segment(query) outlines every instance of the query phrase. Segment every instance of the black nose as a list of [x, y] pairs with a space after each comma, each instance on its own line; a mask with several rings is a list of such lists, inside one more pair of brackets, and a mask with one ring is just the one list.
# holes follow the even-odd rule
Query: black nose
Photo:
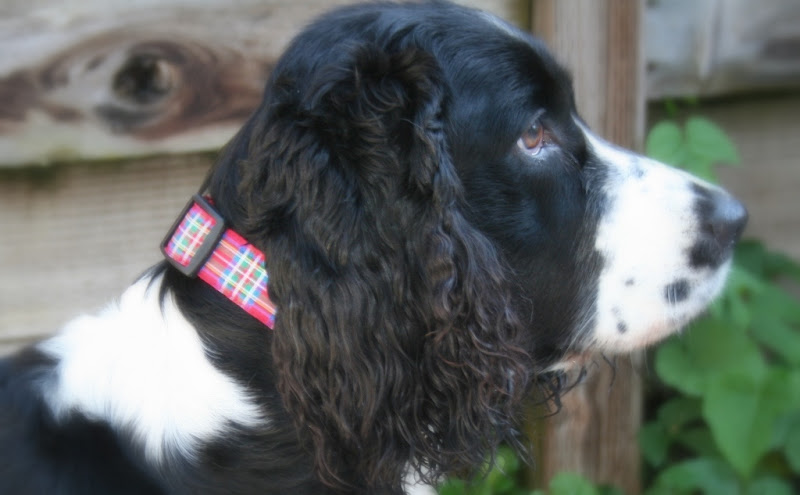
[[708, 189], [697, 185], [694, 190], [697, 194], [695, 209], [701, 228], [701, 237], [691, 250], [692, 266], [708, 266], [715, 267], [730, 257], [735, 243], [740, 239], [748, 220], [748, 213], [743, 204], [722, 189]]
[[723, 191], [712, 191], [713, 208], [707, 221], [711, 231], [717, 242], [722, 249], [730, 248], [740, 239], [748, 220], [748, 213], [743, 204], [733, 197]]

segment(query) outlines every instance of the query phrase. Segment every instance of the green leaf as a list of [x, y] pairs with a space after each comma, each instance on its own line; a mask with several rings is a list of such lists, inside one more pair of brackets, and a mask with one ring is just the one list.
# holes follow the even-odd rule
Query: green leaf
[[740, 491], [736, 476], [729, 466], [720, 460], [708, 458], [699, 458], [679, 463], [661, 472], [657, 478], [652, 489], [646, 493], [651, 494], [692, 494], [700, 492], [706, 495], [738, 495]]
[[495, 460], [495, 464], [490, 471], [485, 479], [486, 493], [499, 495], [512, 493], [517, 484], [516, 480], [514, 476], [520, 468], [520, 461], [512, 449], [503, 446], [498, 452]]
[[625, 495], [622, 490], [613, 486], [605, 485], [601, 485], [598, 489], [598, 495]]
[[551, 481], [549, 485], [549, 495], [599, 495], [598, 489], [590, 482], [578, 474], [570, 473], [558, 473]]
[[776, 287], [769, 287], [754, 297], [751, 303], [751, 311], [753, 320], [751, 333], [756, 340], [788, 363], [794, 366], [800, 366], [800, 302], [782, 290]]
[[726, 288], [723, 295], [726, 298], [735, 297], [747, 299], [763, 291], [769, 286], [769, 282], [764, 280], [763, 277], [751, 272], [744, 268], [734, 265], [730, 271]]
[[464, 481], [456, 479], [450, 479], [443, 484], [439, 486], [438, 490], [438, 495], [464, 495], [468, 493], [466, 484]]
[[796, 281], [800, 282], [800, 264], [788, 257], [780, 253], [767, 253], [765, 257], [765, 273], [767, 277], [772, 278], [778, 276], [788, 276]]
[[757, 462], [770, 446], [770, 424], [765, 424], [764, 418], [759, 416], [760, 384], [755, 380], [748, 380], [738, 377], [734, 380], [730, 379], [719, 380], [709, 386], [704, 403], [704, 412], [714, 437], [724, 456], [742, 477], [749, 477]]
[[701, 117], [690, 117], [683, 128], [672, 120], [664, 120], [653, 126], [646, 138], [645, 149], [648, 156], [668, 164], [681, 167], [694, 174], [711, 181], [716, 182], [713, 166], [719, 164], [738, 164], [740, 159], [735, 146], [725, 132], [718, 126], [709, 120]]
[[706, 318], [695, 323], [685, 334], [672, 337], [656, 351], [655, 370], [663, 381], [690, 396], [699, 396], [703, 394], [709, 382], [721, 375], [731, 374], [747, 376], [762, 376], [766, 370], [766, 365], [757, 345], [740, 329], [727, 325], [725, 321]]
[[792, 495], [793, 493], [792, 487], [786, 482], [776, 477], [765, 477], [767, 476], [756, 479], [748, 485], [744, 493], [746, 495]]
[[726, 133], [718, 126], [709, 120], [704, 118], [695, 116], [688, 119], [685, 125], [686, 144], [690, 158], [698, 162], [702, 161], [714, 164], [737, 164], [741, 161], [736, 147]]
[[676, 397], [662, 404], [657, 413], [658, 420], [670, 434], [676, 434], [684, 425], [697, 419], [701, 418], [701, 402], [697, 399], [686, 397]]
[[779, 356], [789, 364], [796, 366], [800, 366], [800, 331], [799, 331], [773, 315], [762, 314], [757, 317], [753, 323], [752, 334], [756, 340]]
[[741, 241], [736, 247], [734, 265], [751, 273], [763, 282], [770, 280], [776, 277], [788, 277], [796, 281], [800, 281], [800, 264], [782, 253], [769, 252], [765, 247], [762, 242], [750, 239]]
[[744, 239], [738, 243], [735, 249], [734, 266], [747, 271], [760, 278], [765, 276], [766, 259], [768, 255], [766, 249], [762, 243], [758, 241], [750, 239]]
[[663, 121], [656, 124], [650, 131], [647, 136], [645, 146], [645, 151], [646, 155], [652, 158], [674, 166], [680, 166], [684, 165], [686, 154], [686, 149], [682, 130], [675, 122], [669, 121]]
[[514, 474], [520, 469], [520, 461], [513, 449], [506, 447], [501, 447], [498, 451], [495, 463], [495, 469], [510, 475]]
[[664, 106], [665, 114], [673, 118], [677, 116], [679, 112], [679, 106], [673, 99], [667, 99], [663, 101]]
[[688, 429], [679, 433], [675, 441], [697, 455], [703, 457], [720, 457], [720, 453], [718, 448], [707, 425], [703, 424], [703, 426]]
[[726, 286], [721, 296], [712, 304], [711, 315], [713, 319], [730, 324], [741, 330], [748, 328], [751, 324], [753, 319], [752, 302], [753, 298], [767, 289], [770, 285], [746, 269], [734, 265], [730, 272]]
[[[678, 164], [691, 173], [712, 182], [718, 182], [713, 170], [713, 166], [719, 163], [738, 163], [738, 155], [731, 141], [723, 131], [709, 120], [698, 117], [691, 117], [686, 122], [682, 136], [681, 145], [672, 152], [678, 159], [668, 163]], [[667, 144], [676, 145], [675, 128], [666, 131], [659, 131], [657, 143], [663, 143], [661, 148], [655, 148], [658, 152], [666, 154], [668, 149]]]
[[800, 474], [800, 411], [796, 411], [794, 414], [794, 419], [791, 423], [786, 433], [785, 438], [784, 450], [785, 452], [787, 461], [791, 467], [795, 474]]
[[692, 357], [678, 337], [673, 337], [661, 345], [656, 352], [655, 369], [661, 380], [686, 394], [693, 396], [700, 396], [705, 388], [705, 377], [697, 371], [698, 366], [693, 362]]
[[657, 420], [644, 425], [639, 432], [639, 442], [642, 454], [646, 461], [654, 467], [658, 467], [665, 462], [670, 445], [675, 441], [681, 439], [684, 433], [683, 428], [688, 424], [702, 418], [701, 411], [701, 402], [697, 399], [685, 397], [677, 397], [667, 401], [660, 406], [657, 415]]
[[663, 424], [658, 422], [651, 422], [641, 427], [638, 434], [639, 443], [642, 455], [649, 464], [654, 467], [659, 467], [665, 462], [668, 450], [671, 440], [665, 429]]
[[749, 478], [758, 462], [771, 446], [773, 429], [779, 417], [787, 412], [794, 404], [793, 394], [788, 393], [798, 380], [794, 375], [781, 370], [772, 369], [762, 376], [749, 376], [738, 374], [731, 374], [719, 377], [708, 384], [703, 403], [703, 414], [711, 429], [712, 434], [721, 452], [742, 477]]
[[764, 290], [759, 292], [757, 297], [753, 304], [755, 311], [767, 314], [772, 314], [784, 320], [788, 323], [796, 324], [800, 324], [800, 303], [797, 299], [781, 289], [775, 286], [768, 286]]

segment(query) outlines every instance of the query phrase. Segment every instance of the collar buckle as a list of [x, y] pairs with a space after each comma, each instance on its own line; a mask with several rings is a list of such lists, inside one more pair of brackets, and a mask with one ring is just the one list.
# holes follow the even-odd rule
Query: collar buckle
[[226, 229], [225, 220], [202, 195], [195, 194], [185, 207], [166, 235], [160, 246], [161, 251], [169, 263], [180, 272], [189, 277], [196, 277], [217, 246]]

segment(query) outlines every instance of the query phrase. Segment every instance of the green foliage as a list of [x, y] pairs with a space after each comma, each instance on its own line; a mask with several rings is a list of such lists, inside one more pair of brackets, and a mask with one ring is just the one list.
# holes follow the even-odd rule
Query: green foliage
[[548, 491], [538, 490], [533, 491], [533, 495], [621, 495], [621, 492], [615, 488], [603, 486], [598, 487], [579, 475], [571, 473], [560, 473], [551, 480]]
[[[653, 420], [641, 427], [640, 440], [643, 456], [654, 477], [647, 495], [695, 493], [735, 495], [792, 493], [800, 477], [800, 309], [800, 302], [778, 283], [789, 281], [800, 282], [800, 266], [785, 256], [768, 252], [760, 242], [746, 241], [738, 247], [726, 290], [706, 316], [685, 332], [667, 341], [655, 353], [655, 373], [671, 390], [669, 398], [660, 404]], [[681, 126], [671, 120], [656, 124], [647, 138], [647, 151], [650, 156], [678, 166], [706, 179], [715, 180], [713, 165], [720, 163], [738, 164], [738, 153], [723, 131], [706, 119], [691, 117]]]
[[450, 479], [440, 486], [438, 491], [438, 495], [623, 495], [619, 491], [609, 487], [598, 487], [582, 477], [571, 473], [561, 473], [552, 479], [547, 491], [524, 489], [520, 480], [521, 461], [510, 448], [500, 448], [495, 463], [485, 477], [476, 480], [468, 481], [456, 479]]
[[521, 462], [512, 450], [508, 448], [501, 448], [498, 452], [494, 464], [485, 477], [475, 480], [467, 481], [456, 479], [450, 479], [440, 486], [438, 491], [439, 495], [531, 495], [535, 492], [521, 488], [519, 480]]
[[[791, 495], [800, 485], [800, 301], [782, 287], [787, 283], [800, 284], [800, 265], [783, 255], [769, 252], [757, 241], [744, 241], [738, 246], [726, 289], [702, 319], [661, 345], [654, 354], [654, 369], [664, 391], [650, 421], [641, 427], [639, 440], [647, 473], [645, 495], [705, 494], [710, 495]], [[737, 165], [740, 159], [733, 143], [719, 127], [705, 118], [689, 117], [683, 125], [671, 120], [654, 125], [646, 140], [647, 155], [682, 168], [709, 181], [716, 181], [713, 166], [720, 164]], [[621, 495], [617, 489], [596, 486], [576, 474], [562, 473], [553, 479], [547, 490], [523, 490], [517, 480], [520, 463], [509, 449], [499, 454], [496, 465], [484, 479], [469, 483], [453, 479], [441, 487], [440, 495]]]
[[712, 166], [719, 164], [738, 164], [740, 160], [738, 153], [734, 145], [724, 132], [716, 124], [702, 117], [689, 117], [683, 127], [671, 120], [662, 121], [654, 126], [648, 135], [646, 142], [646, 154], [651, 157], [660, 161], [685, 168], [695, 175], [708, 180], [716, 181]]

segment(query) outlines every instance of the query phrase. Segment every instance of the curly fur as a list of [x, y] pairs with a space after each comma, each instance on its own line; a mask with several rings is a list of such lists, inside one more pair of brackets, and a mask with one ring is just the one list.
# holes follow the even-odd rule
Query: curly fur
[[272, 351], [279, 378], [279, 390], [300, 431], [307, 431], [314, 444], [316, 465], [322, 478], [333, 485], [377, 486], [387, 480], [400, 481], [407, 462], [431, 477], [479, 465], [512, 431], [520, 398], [528, 386], [530, 363], [521, 341], [522, 329], [513, 312], [500, 261], [491, 243], [463, 218], [463, 194], [445, 144], [442, 116], [446, 96], [439, 69], [432, 57], [412, 47], [389, 49], [369, 45], [354, 47], [340, 62], [316, 73], [304, 95], [292, 91], [297, 81], [279, 78], [274, 83], [259, 121], [266, 124], [250, 136], [249, 158], [238, 164], [243, 179], [238, 194], [246, 203], [245, 233], [270, 253], [271, 293], [281, 306]]

